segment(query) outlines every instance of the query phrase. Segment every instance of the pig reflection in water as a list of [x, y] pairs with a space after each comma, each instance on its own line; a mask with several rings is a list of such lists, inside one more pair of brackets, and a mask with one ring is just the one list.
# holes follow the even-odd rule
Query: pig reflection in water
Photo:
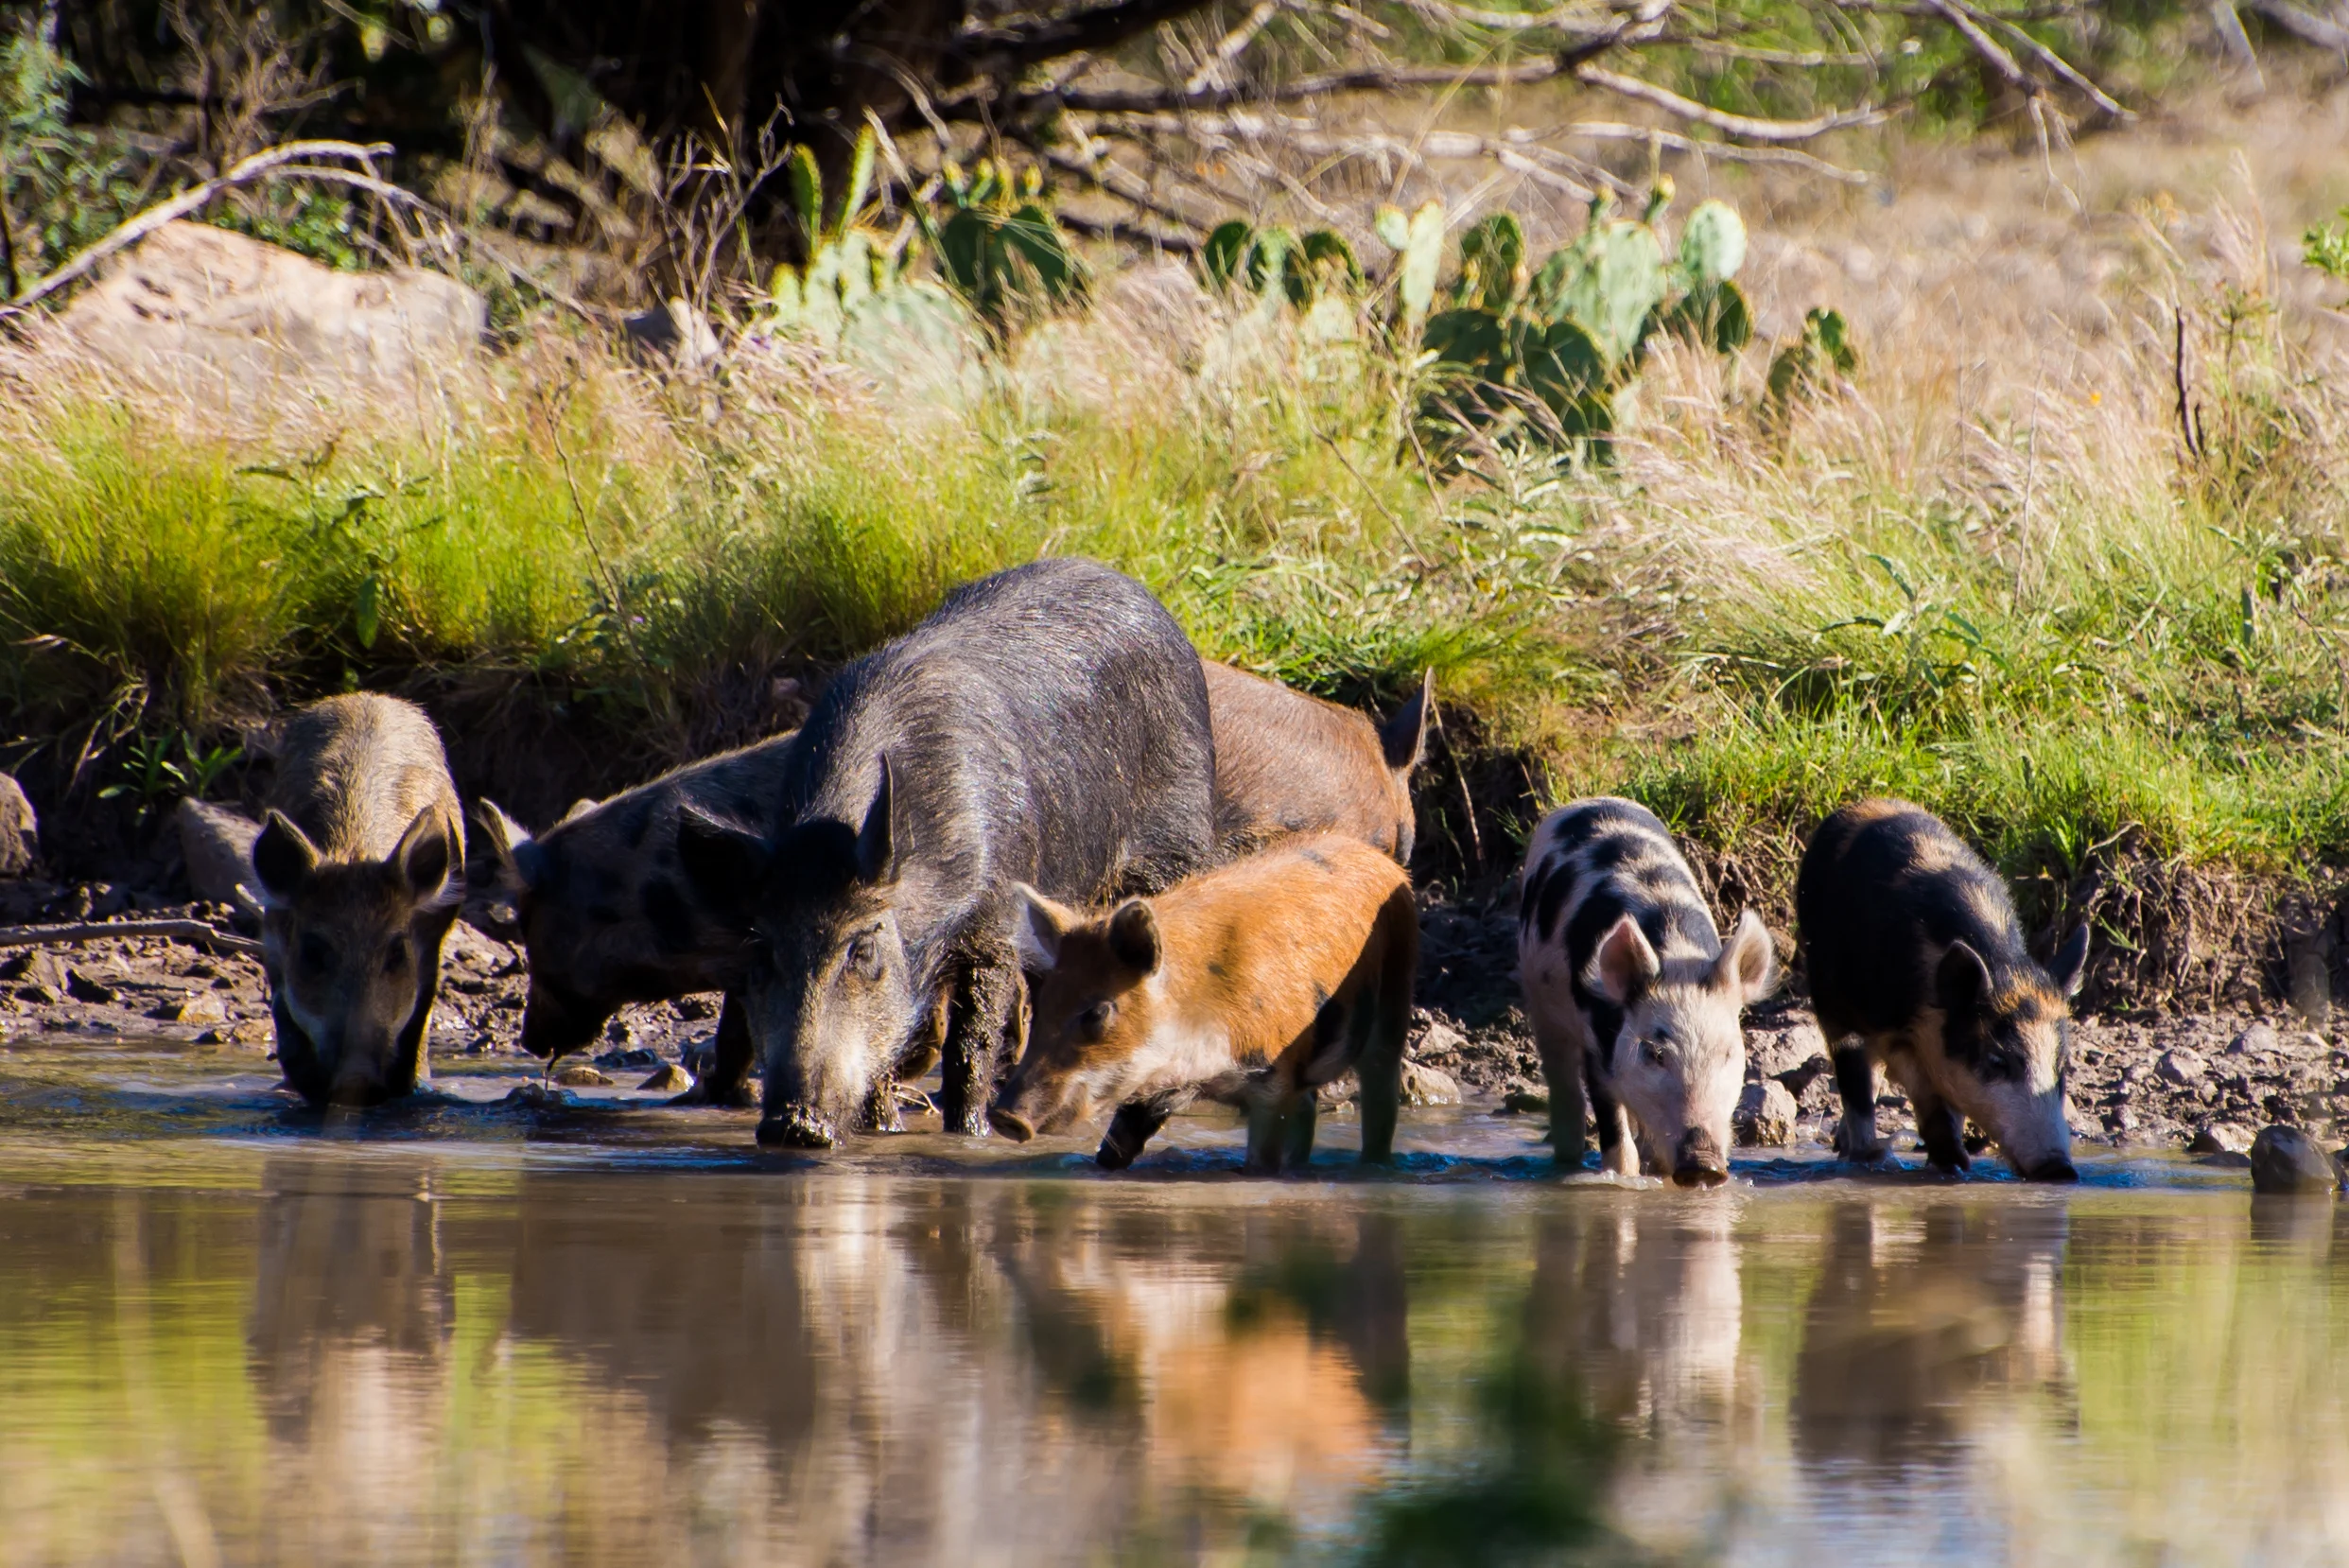
[[1966, 1439], [1998, 1405], [2027, 1402], [2052, 1391], [2068, 1403], [2069, 1369], [2063, 1350], [2059, 1284], [2069, 1218], [2061, 1206], [1936, 1204], [1918, 1214], [1852, 1202], [1832, 1211], [1826, 1254], [1808, 1308], [1803, 1346], [1797, 1362], [1791, 1411], [1797, 1451], [1807, 1459], [1894, 1468]]

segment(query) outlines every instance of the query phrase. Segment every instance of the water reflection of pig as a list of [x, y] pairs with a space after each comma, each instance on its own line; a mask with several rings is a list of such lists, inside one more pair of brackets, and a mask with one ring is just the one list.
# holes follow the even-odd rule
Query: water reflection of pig
[[1963, 1437], [1975, 1423], [1976, 1406], [2000, 1394], [2032, 1394], [2067, 1385], [2059, 1285], [2068, 1216], [2061, 1206], [1934, 1204], [1923, 1212], [1921, 1234], [1903, 1236], [1902, 1210], [1855, 1201], [1836, 1207], [1795, 1372], [1791, 1410], [1796, 1449], [1803, 1457], [1894, 1466]]

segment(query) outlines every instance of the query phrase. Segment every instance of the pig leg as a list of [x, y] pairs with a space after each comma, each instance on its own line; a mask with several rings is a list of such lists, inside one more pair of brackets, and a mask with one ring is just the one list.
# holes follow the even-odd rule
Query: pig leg
[[1097, 1165], [1107, 1170], [1123, 1170], [1139, 1156], [1148, 1140], [1159, 1130], [1172, 1114], [1172, 1106], [1153, 1102], [1136, 1102], [1120, 1106], [1096, 1156]]
[[1317, 1100], [1314, 1090], [1307, 1089], [1290, 1097], [1285, 1114], [1279, 1167], [1284, 1172], [1302, 1173], [1308, 1169], [1316, 1128]]
[[942, 1109], [946, 1132], [976, 1137], [987, 1135], [985, 1113], [994, 1085], [998, 1054], [1009, 1032], [1019, 1000], [1021, 982], [1018, 966], [976, 958], [969, 960], [956, 984], [942, 1056]]
[[1273, 1084], [1258, 1086], [1247, 1093], [1244, 1103], [1247, 1127], [1246, 1152], [1244, 1162], [1244, 1173], [1251, 1175], [1277, 1175], [1281, 1171], [1290, 1124], [1294, 1120], [1291, 1096]]
[[754, 1108], [757, 1101], [747, 1081], [755, 1054], [744, 1007], [734, 990], [723, 993], [709, 1071], [694, 1088], [671, 1101], [671, 1105], [700, 1105], [737, 1108]]
[[1417, 957], [1416, 942], [1397, 945], [1381, 973], [1378, 992], [1371, 1004], [1366, 1039], [1356, 1061], [1361, 1124], [1361, 1162], [1382, 1164], [1391, 1161], [1400, 1104], [1402, 1057], [1411, 1014], [1411, 992]]
[[1546, 1019], [1537, 1009], [1533, 1022], [1536, 1041], [1550, 1096], [1550, 1137], [1559, 1169], [1574, 1173], [1582, 1170], [1587, 1147], [1583, 1046], [1579, 1037]]
[[861, 1130], [875, 1133], [898, 1133], [904, 1130], [897, 1104], [896, 1081], [895, 1076], [885, 1073], [876, 1080], [860, 1113], [859, 1119]]
[[[1881, 1161], [1888, 1151], [1877, 1132], [1875, 1117], [1875, 1070], [1864, 1041], [1838, 1046], [1832, 1051], [1836, 1083], [1843, 1108], [1842, 1120], [1835, 1139], [1836, 1149], [1847, 1159], [1867, 1163]], [[1830, 1034], [1831, 1040], [1850, 1037]]]
[[1928, 1089], [1910, 1091], [1920, 1135], [1933, 1167], [1946, 1174], [1969, 1170], [1971, 1161], [1962, 1142], [1962, 1119], [1954, 1107]]
[[1592, 1114], [1596, 1123], [1600, 1146], [1600, 1170], [1619, 1176], [1635, 1176], [1641, 1171], [1641, 1158], [1637, 1141], [1632, 1134], [1628, 1118], [1620, 1106], [1600, 1087], [1593, 1083], [1589, 1086]]

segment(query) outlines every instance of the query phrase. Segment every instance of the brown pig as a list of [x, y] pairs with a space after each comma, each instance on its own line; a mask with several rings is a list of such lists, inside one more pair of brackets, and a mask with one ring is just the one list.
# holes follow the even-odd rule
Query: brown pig
[[265, 825], [251, 852], [263, 900], [264, 966], [270, 983], [279, 1061], [287, 1082], [314, 1104], [369, 1105], [408, 1093], [428, 1073], [425, 1041], [440, 976], [441, 948], [462, 897], [463, 836], [459, 804], [437, 732], [422, 710], [393, 698], [361, 693], [325, 699], [301, 711], [287, 728]]
[[1314, 1132], [1314, 1090], [1352, 1068], [1361, 1083], [1363, 1160], [1390, 1159], [1418, 952], [1418, 917], [1407, 876], [1392, 859], [1354, 838], [1327, 834], [1296, 840], [1195, 877], [1152, 898], [1130, 898], [1105, 913], [1079, 914], [1020, 884], [1014, 928], [1032, 993], [1027, 1048], [989, 1113], [995, 1128], [1017, 1141], [1063, 1127], [1105, 1106], [1120, 1107], [1097, 1158], [1104, 1168], [1122, 1169], [1174, 1109], [1199, 1095], [1243, 1107], [1248, 1115], [1247, 1170], [1263, 1174], [1305, 1167]]
[[1424, 674], [1419, 690], [1381, 726], [1355, 711], [1226, 665], [1203, 660], [1216, 756], [1215, 808], [1218, 841], [1225, 852], [1240, 855], [1290, 836], [1334, 832], [1362, 840], [1407, 864], [1414, 845], [1415, 821], [1409, 780], [1424, 751], [1426, 728], [1433, 710], [1433, 670]]

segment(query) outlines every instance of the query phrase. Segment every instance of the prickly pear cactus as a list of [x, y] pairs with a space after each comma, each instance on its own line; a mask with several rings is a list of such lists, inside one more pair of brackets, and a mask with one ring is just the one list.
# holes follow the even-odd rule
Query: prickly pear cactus
[[1441, 268], [1445, 216], [1441, 202], [1430, 200], [1407, 218], [1398, 207], [1382, 207], [1376, 215], [1375, 229], [1382, 240], [1400, 254], [1396, 276], [1398, 322], [1407, 330], [1424, 321], [1433, 305]]
[[1858, 357], [1846, 322], [1837, 310], [1815, 307], [1807, 312], [1801, 333], [1774, 355], [1767, 373], [1766, 407], [1773, 418], [1783, 419], [1795, 402], [1814, 395], [1825, 388], [1832, 377], [1850, 375], [1857, 370]]

